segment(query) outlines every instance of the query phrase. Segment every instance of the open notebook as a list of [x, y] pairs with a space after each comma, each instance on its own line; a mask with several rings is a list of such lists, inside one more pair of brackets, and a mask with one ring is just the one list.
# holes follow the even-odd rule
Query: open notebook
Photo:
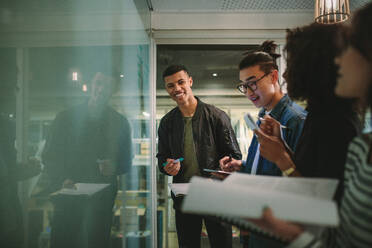
[[307, 225], [326, 226], [337, 226], [339, 221], [336, 204], [331, 200], [339, 181], [333, 179], [303, 178], [273, 177], [252, 175], [240, 173], [234, 173], [224, 181], [213, 181], [209, 179], [197, 177], [193, 177], [190, 183], [187, 196], [184, 201], [182, 208], [184, 212], [212, 215], [217, 216], [225, 221], [256, 233], [275, 238], [275, 236], [263, 231], [245, 218], [260, 218], [264, 207], [270, 207], [278, 218]]
[[61, 195], [72, 196], [85, 196], [90, 197], [100, 192], [110, 185], [109, 184], [105, 184], [87, 183], [76, 183], [74, 188], [73, 189], [67, 188], [63, 188], [51, 194], [57, 196], [55, 195], [63, 196]]
[[176, 197], [181, 196], [183, 196], [187, 194], [189, 186], [189, 183], [169, 183], [168, 185], [170, 189]]

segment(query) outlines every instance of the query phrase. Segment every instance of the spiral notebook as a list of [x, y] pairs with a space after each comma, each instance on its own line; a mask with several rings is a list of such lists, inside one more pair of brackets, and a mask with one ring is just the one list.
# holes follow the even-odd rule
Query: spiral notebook
[[222, 222], [224, 222], [235, 226], [243, 230], [249, 231], [251, 233], [257, 235], [255, 236], [260, 236], [264, 238], [268, 238], [272, 240], [274, 240], [283, 244], [284, 245], [288, 243], [289, 242], [276, 235], [272, 233], [262, 229], [253, 223], [241, 218], [236, 217], [232, 217], [220, 215], [217, 215], [213, 217], [215, 217]]
[[337, 206], [331, 199], [337, 186], [337, 180], [331, 179], [298, 178], [276, 177], [255, 176], [239, 173], [234, 173], [222, 182], [199, 177], [193, 177], [190, 183], [188, 193], [183, 203], [182, 208], [183, 212], [198, 214], [217, 216], [225, 221], [256, 233], [260, 233], [266, 236], [270, 236], [270, 234], [261, 230], [255, 225], [245, 220], [247, 218], [260, 218], [264, 207], [269, 206], [273, 211], [275, 216], [281, 219], [308, 225], [331, 227], [337, 226], [339, 221], [338, 217]]

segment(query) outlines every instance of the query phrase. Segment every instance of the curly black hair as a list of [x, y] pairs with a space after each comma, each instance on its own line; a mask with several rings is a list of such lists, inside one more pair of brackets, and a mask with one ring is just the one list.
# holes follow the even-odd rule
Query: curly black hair
[[321, 106], [325, 107], [329, 104], [340, 99], [335, 95], [334, 90], [337, 80], [338, 67], [334, 62], [335, 57], [339, 55], [345, 47], [347, 34], [346, 29], [340, 25], [327, 25], [314, 23], [310, 25], [290, 30], [287, 30], [287, 42], [284, 49], [287, 54], [287, 68], [283, 76], [287, 83], [287, 88], [289, 96], [295, 100], [306, 101], [309, 106]]
[[[372, 3], [369, 3], [362, 8], [355, 12], [354, 17], [353, 15], [350, 36], [350, 45], [359, 51], [361, 55], [365, 57], [372, 64], [372, 34], [371, 30], [372, 22]], [[368, 108], [372, 110], [372, 82], [369, 82], [370, 87], [369, 88], [367, 96], [367, 102], [361, 102], [361, 105], [363, 117]]]
[[353, 47], [360, 51], [361, 55], [365, 57], [368, 61], [372, 62], [372, 34], [371, 30], [372, 20], [372, 3], [369, 3], [364, 7], [358, 10], [355, 14], [352, 19], [352, 25], [350, 37], [350, 42]]

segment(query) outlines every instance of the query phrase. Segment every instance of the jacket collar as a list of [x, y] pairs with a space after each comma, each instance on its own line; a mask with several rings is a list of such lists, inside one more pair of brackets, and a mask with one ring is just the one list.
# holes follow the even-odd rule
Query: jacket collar
[[[195, 97], [197, 101], [197, 106], [194, 114], [192, 118], [193, 119], [198, 118], [198, 116], [200, 116], [201, 111], [202, 107], [204, 104], [198, 97], [194, 96]], [[177, 107], [177, 111], [180, 117], [183, 118], [182, 113], [177, 105], [176, 109]]]
[[[291, 100], [290, 99], [286, 93], [274, 107], [271, 111], [270, 114], [274, 119], [279, 120], [281, 116], [281, 115], [285, 108]], [[266, 109], [262, 108], [259, 113], [259, 117], [263, 117], [265, 114], [265, 110]]]
[[204, 104], [199, 98], [195, 96], [195, 97], [197, 101], [197, 106], [195, 112], [193, 116], [193, 119], [199, 117], [201, 112], [202, 106]]

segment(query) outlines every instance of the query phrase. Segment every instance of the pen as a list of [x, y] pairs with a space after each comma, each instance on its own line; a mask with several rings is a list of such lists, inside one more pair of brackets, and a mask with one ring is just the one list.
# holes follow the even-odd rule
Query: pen
[[[181, 157], [182, 158], [179, 158], [173, 161], [173, 163], [176, 163], [181, 162], [185, 159]], [[164, 162], [162, 165], [162, 166], [166, 166], [168, 162]]]

